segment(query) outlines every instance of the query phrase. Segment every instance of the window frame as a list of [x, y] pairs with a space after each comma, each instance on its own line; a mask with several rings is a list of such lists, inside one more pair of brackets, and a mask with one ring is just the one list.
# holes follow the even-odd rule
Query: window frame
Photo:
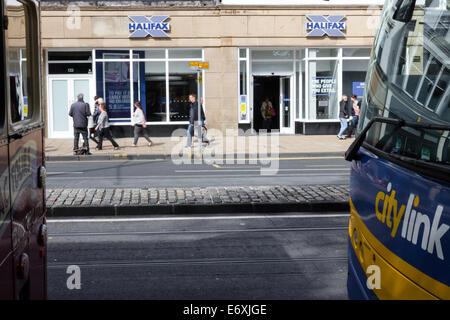
[[[36, 127], [40, 127], [44, 126], [41, 107], [42, 103], [41, 97], [40, 72], [41, 62], [39, 58], [40, 48], [40, 31], [38, 5], [33, 1], [22, 3], [24, 9], [25, 19], [26, 46], [25, 48], [27, 52], [27, 77], [31, 81], [27, 83], [28, 97], [28, 106], [32, 108], [32, 115], [30, 118], [15, 122], [12, 122], [10, 110], [11, 107], [9, 94], [10, 90], [9, 82], [8, 80], [6, 86], [7, 92], [5, 105], [8, 111], [8, 135], [24, 132]], [[7, 30], [5, 33], [5, 49], [8, 49], [7, 42]], [[5, 68], [6, 74], [9, 73], [8, 63], [6, 63]], [[22, 57], [20, 53], [20, 65], [21, 67]], [[22, 72], [20, 69], [20, 75], [22, 78]]]

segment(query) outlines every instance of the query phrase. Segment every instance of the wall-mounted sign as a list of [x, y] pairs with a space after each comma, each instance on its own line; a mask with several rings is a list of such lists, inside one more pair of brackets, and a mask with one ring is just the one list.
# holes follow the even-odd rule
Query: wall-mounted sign
[[247, 96], [245, 95], [240, 95], [239, 112], [239, 121], [246, 121], [248, 120], [247, 103]]
[[365, 86], [365, 82], [352, 82], [352, 94], [356, 95], [358, 97], [362, 97], [363, 95], [364, 90]]
[[310, 37], [320, 37], [326, 34], [331, 37], [345, 37], [344, 31], [346, 30], [346, 23], [341, 21], [347, 16], [343, 15], [331, 15], [327, 17], [320, 15], [307, 15], [306, 17], [311, 21], [307, 21], [306, 26], [307, 31], [311, 31], [305, 36]]
[[163, 22], [169, 18], [169, 16], [153, 16], [149, 18], [142, 16], [129, 16], [130, 20], [133, 20], [129, 24], [129, 31], [132, 32], [129, 36], [129, 38], [144, 38], [149, 35], [155, 38], [167, 38], [170, 36], [165, 32], [170, 31], [170, 24], [167, 22]]

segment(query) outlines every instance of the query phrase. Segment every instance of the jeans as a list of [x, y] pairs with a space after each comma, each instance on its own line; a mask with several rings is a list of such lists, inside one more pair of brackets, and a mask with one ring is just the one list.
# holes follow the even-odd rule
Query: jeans
[[75, 150], [79, 149], [79, 135], [81, 134], [83, 138], [83, 147], [87, 149], [89, 151], [88, 131], [88, 129], [86, 128], [80, 128], [74, 127], [74, 145], [73, 150]]
[[147, 133], [145, 129], [141, 126], [135, 125], [134, 128], [134, 140], [133, 144], [136, 145], [138, 140], [141, 135], [150, 143], [152, 142]]
[[347, 118], [339, 118], [340, 120], [341, 127], [339, 132], [338, 135], [340, 137], [342, 137], [344, 133], [347, 128], [348, 124], [347, 123]]
[[110, 128], [108, 127], [104, 128], [103, 128], [100, 130], [98, 138], [99, 138], [99, 143], [98, 141], [97, 147], [98, 149], [102, 149], [102, 145], [104, 137], [106, 137], [112, 144], [115, 148], [119, 147], [120, 146], [116, 143], [111, 134]]
[[358, 123], [359, 117], [360, 116], [353, 116], [352, 120], [350, 122], [349, 131], [349, 135], [351, 135], [356, 128]]
[[[189, 125], [187, 131], [187, 142], [186, 147], [190, 147], [192, 143], [192, 137], [194, 134], [194, 129], [199, 129], [194, 127], [194, 125], [190, 124]], [[209, 141], [206, 137], [204, 133], [202, 131], [202, 142], [210, 143], [209, 142]]]

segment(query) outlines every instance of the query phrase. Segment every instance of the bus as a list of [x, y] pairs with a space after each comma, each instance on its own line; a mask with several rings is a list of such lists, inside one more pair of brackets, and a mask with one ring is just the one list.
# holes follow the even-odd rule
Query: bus
[[39, 5], [37, 0], [0, 0], [0, 45], [2, 53], [0, 63], [1, 77], [0, 114], [0, 299], [47, 299], [46, 274], [47, 236], [45, 198], [44, 131], [43, 113], [41, 107], [40, 69]]
[[449, 0], [386, 0], [372, 50], [366, 78], [366, 86], [362, 100], [357, 136], [345, 154], [346, 160], [351, 161], [350, 190], [350, 213], [348, 245], [348, 269], [347, 290], [349, 299], [386, 299], [395, 300], [450, 299], [450, 80], [450, 30]]

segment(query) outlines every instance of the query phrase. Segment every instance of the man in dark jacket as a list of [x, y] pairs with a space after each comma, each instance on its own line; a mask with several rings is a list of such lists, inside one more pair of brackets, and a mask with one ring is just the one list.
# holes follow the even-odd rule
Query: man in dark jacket
[[[194, 128], [196, 120], [198, 123], [198, 108], [199, 106], [197, 101], [196, 100], [196, 95], [194, 94], [190, 94], [189, 97], [190, 104], [189, 117], [189, 123], [187, 135], [188, 136], [187, 140], [187, 144], [186, 147], [191, 147], [192, 139], [193, 134], [194, 136]], [[201, 121], [205, 121], [205, 116], [202, 106], [201, 109]], [[208, 146], [210, 142], [202, 133], [202, 141], [208, 144]]]
[[70, 109], [69, 116], [73, 117], [74, 135], [74, 146], [73, 151], [78, 150], [79, 137], [80, 133], [83, 137], [83, 147], [89, 155], [88, 127], [88, 118], [91, 114], [89, 104], [83, 101], [84, 96], [81, 92], [77, 97], [78, 101], [72, 104]]
[[348, 103], [348, 99], [346, 95], [343, 95], [343, 96], [339, 104], [339, 115], [340, 123], [341, 125], [340, 130], [337, 136], [340, 140], [344, 140], [345, 138], [343, 135], [348, 126], [347, 120], [351, 115], [351, 107]]

